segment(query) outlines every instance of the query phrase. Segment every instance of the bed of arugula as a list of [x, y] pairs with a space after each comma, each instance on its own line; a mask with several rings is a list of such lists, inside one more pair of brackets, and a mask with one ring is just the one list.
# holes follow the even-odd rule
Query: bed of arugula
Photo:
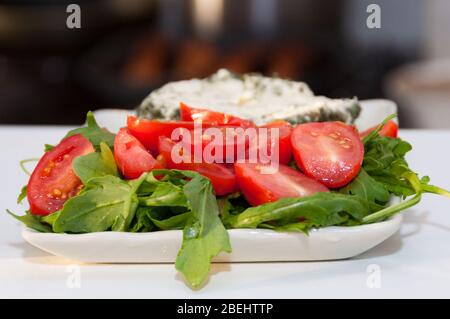
[[[373, 132], [364, 139], [365, 153], [363, 165], [359, 175], [346, 187], [327, 193], [319, 193], [305, 198], [288, 198], [252, 208], [239, 193], [217, 199], [209, 180], [196, 172], [172, 170], [160, 170], [146, 173], [136, 180], [126, 180], [121, 177], [116, 165], [112, 149], [115, 135], [98, 126], [92, 114], [88, 113], [86, 126], [69, 132], [66, 137], [79, 133], [89, 139], [97, 151], [77, 158], [73, 161], [73, 169], [84, 185], [81, 192], [67, 201], [61, 210], [45, 217], [40, 217], [27, 212], [21, 216], [10, 214], [30, 228], [42, 232], [69, 233], [84, 233], [108, 231], [135, 232], [147, 232], [169, 230], [183, 230], [183, 241], [176, 260], [176, 269], [182, 273], [190, 286], [195, 288], [201, 286], [208, 275], [212, 258], [222, 252], [232, 252], [227, 229], [244, 228], [265, 228], [277, 231], [290, 231], [308, 233], [309, 229], [331, 226], [353, 226], [382, 221], [399, 212], [418, 203], [423, 193], [434, 193], [450, 197], [450, 192], [429, 184], [429, 177], [421, 178], [409, 168], [404, 156], [413, 148], [409, 143], [399, 138], [386, 138], [378, 135], [379, 130], [392, 116], [388, 118]], [[394, 205], [389, 204], [392, 196], [403, 197], [403, 201]], [[18, 199], [20, 203], [26, 196], [25, 186]], [[47, 144], [44, 150], [49, 150], [53, 147]]]

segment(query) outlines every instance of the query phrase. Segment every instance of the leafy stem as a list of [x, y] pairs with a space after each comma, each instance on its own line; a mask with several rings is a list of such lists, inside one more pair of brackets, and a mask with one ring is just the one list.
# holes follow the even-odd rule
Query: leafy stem
[[20, 167], [24, 173], [28, 175], [29, 177], [31, 174], [31, 173], [25, 166], [26, 163], [39, 161], [39, 158], [31, 158], [29, 159], [25, 159], [19, 162]]
[[363, 139], [363, 143], [364, 145], [369, 141], [373, 139], [389, 121], [393, 119], [398, 115], [394, 113], [395, 114], [392, 114], [383, 120], [376, 128], [376, 129], [371, 132], [365, 137]]

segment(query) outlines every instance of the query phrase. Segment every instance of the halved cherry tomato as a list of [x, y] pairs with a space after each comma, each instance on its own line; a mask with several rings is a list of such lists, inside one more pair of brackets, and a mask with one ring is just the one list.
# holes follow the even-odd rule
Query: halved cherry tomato
[[217, 195], [225, 195], [237, 191], [237, 185], [234, 172], [228, 168], [222, 165], [214, 163], [207, 163], [203, 162], [199, 163], [194, 163], [193, 156], [188, 152], [179, 155], [185, 158], [184, 162], [176, 163], [172, 158], [172, 150], [176, 143], [167, 137], [159, 137], [159, 150], [160, 154], [159, 156], [167, 168], [171, 169], [190, 170], [195, 171], [210, 179], [213, 187]]
[[298, 125], [293, 131], [291, 138], [294, 157], [298, 165], [305, 174], [315, 179], [330, 188], [337, 188], [348, 184], [358, 173], [362, 164], [364, 153], [364, 148], [358, 133], [354, 127], [345, 124], [341, 122], [324, 122], [320, 123], [307, 123]]
[[133, 135], [132, 136], [127, 128], [120, 129], [115, 138], [114, 145], [114, 155], [119, 169], [126, 178], [133, 179], [140, 177], [142, 173], [157, 169], [163, 168], [161, 164], [157, 161]]
[[[398, 134], [398, 125], [393, 120], [389, 120], [383, 127], [379, 132], [379, 135], [382, 136], [386, 137], [397, 138]], [[361, 140], [377, 128], [377, 125], [373, 127], [366, 130], [361, 133], [360, 134]]]
[[[267, 143], [268, 141], [267, 150], [267, 155], [271, 156], [271, 151], [274, 146], [273, 142], [274, 143], [278, 143], [279, 163], [286, 165], [290, 162], [292, 155], [291, 136], [293, 128], [291, 124], [283, 120], [278, 120], [264, 125], [260, 127], [265, 128], [269, 128], [268, 132]], [[271, 140], [270, 129], [273, 128], [279, 128], [278, 135], [278, 139]]]
[[200, 108], [196, 108], [190, 107], [185, 104], [181, 102], [180, 105], [180, 119], [183, 121], [198, 121], [207, 122], [213, 125], [223, 125], [223, 124], [239, 126], [246, 127], [254, 126], [253, 122], [249, 120], [242, 119], [238, 117], [231, 115]]
[[266, 165], [247, 163], [235, 163], [235, 170], [236, 176], [240, 189], [249, 203], [254, 206], [278, 200], [282, 198], [301, 197], [307, 196], [319, 192], [328, 192], [328, 188], [313, 179], [304, 175], [298, 171], [284, 165], [280, 165], [277, 171], [272, 174], [264, 174], [262, 170], [264, 167], [269, 168], [270, 166]]
[[[162, 136], [168, 137], [170, 138], [173, 131], [178, 128], [185, 128], [190, 130], [194, 130], [194, 122], [161, 121], [155, 120], [140, 119], [134, 116], [128, 116], [127, 123], [128, 128], [131, 134], [137, 138], [153, 155], [156, 155], [158, 151], [158, 145], [159, 137]], [[211, 125], [207, 123], [202, 123], [202, 127], [210, 127]]]
[[[218, 127], [212, 127], [203, 129], [200, 136], [195, 136], [193, 130], [188, 132], [191, 137], [189, 143], [185, 143], [188, 149], [194, 154], [197, 144], [201, 152], [203, 161], [221, 163], [234, 163], [237, 158], [243, 158], [245, 157], [249, 142], [249, 137], [244, 135], [243, 132], [245, 128], [233, 126], [222, 126]], [[237, 137], [241, 134], [242, 138]]]
[[95, 151], [91, 143], [84, 136], [77, 134], [63, 140], [54, 148], [46, 153], [39, 161], [30, 178], [27, 188], [27, 196], [30, 206], [31, 213], [38, 215], [47, 215], [59, 210], [68, 199], [78, 194], [82, 186], [81, 182], [72, 169], [72, 162], [76, 157], [90, 153]]

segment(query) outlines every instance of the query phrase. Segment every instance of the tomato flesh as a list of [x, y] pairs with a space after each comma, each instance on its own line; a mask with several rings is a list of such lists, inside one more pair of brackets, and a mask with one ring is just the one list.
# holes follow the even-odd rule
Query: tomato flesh
[[[171, 137], [173, 131], [178, 128], [184, 128], [190, 130], [194, 130], [194, 122], [161, 121], [155, 120], [140, 119], [134, 116], [128, 116], [127, 122], [127, 126], [130, 133], [140, 141], [144, 146], [147, 149], [154, 155], [156, 155], [158, 151], [158, 144], [160, 136]], [[207, 123], [202, 123], [202, 127], [207, 127], [212, 126]]]
[[158, 156], [164, 163], [166, 167], [170, 169], [191, 170], [199, 173], [210, 179], [213, 187], [216, 193], [219, 196], [225, 195], [237, 191], [237, 185], [234, 172], [225, 166], [215, 163], [208, 163], [204, 162], [198, 163], [194, 163], [193, 156], [189, 153], [189, 149], [185, 154], [179, 154], [185, 158], [182, 162], [176, 163], [172, 158], [172, 150], [176, 143], [170, 139], [165, 137], [159, 137], [159, 151], [160, 155]]
[[114, 143], [114, 156], [119, 169], [124, 176], [128, 179], [134, 179], [140, 177], [143, 173], [148, 172], [154, 169], [159, 169], [164, 167], [157, 161], [133, 135], [132, 136], [127, 128], [121, 128], [117, 134]]
[[[278, 120], [262, 126], [260, 127], [268, 129], [267, 148], [266, 152], [271, 157], [271, 150], [275, 148], [277, 143], [279, 153], [278, 158], [279, 163], [285, 165], [289, 164], [292, 157], [291, 135], [293, 128], [291, 124], [283, 120]], [[270, 128], [278, 128], [278, 139], [271, 140]]]
[[77, 195], [82, 186], [80, 179], [78, 178], [72, 168], [72, 162], [75, 158], [95, 151], [91, 143], [84, 136], [77, 134], [62, 140], [56, 147], [49, 151], [40, 159], [29, 180], [27, 187], [27, 198], [29, 202], [31, 213], [38, 215], [47, 215], [52, 213], [61, 209], [64, 203], [70, 198]]
[[[398, 127], [397, 123], [392, 120], [389, 120], [383, 127], [379, 132], [379, 135], [384, 137], [397, 138], [398, 136]], [[376, 126], [373, 127], [360, 133], [360, 135], [361, 139], [362, 139], [368, 135], [378, 127]]]
[[307, 123], [298, 125], [293, 131], [291, 139], [294, 157], [297, 164], [305, 174], [315, 179], [330, 188], [336, 188], [341, 187], [349, 183], [358, 173], [362, 164], [364, 153], [364, 148], [356, 129], [341, 122], [323, 122], [321, 123]]
[[253, 122], [249, 120], [242, 119], [238, 117], [231, 115], [200, 108], [196, 108], [190, 107], [183, 103], [180, 103], [180, 119], [183, 121], [198, 121], [207, 122], [213, 125], [221, 125], [225, 124], [245, 127], [249, 127], [254, 126]]
[[311, 195], [320, 192], [327, 192], [328, 188], [311, 178], [294, 169], [284, 165], [280, 165], [277, 171], [272, 174], [264, 174], [262, 168], [270, 166], [250, 163], [235, 163], [235, 172], [239, 187], [247, 200], [252, 206], [255, 206], [278, 200], [282, 198], [302, 197]]

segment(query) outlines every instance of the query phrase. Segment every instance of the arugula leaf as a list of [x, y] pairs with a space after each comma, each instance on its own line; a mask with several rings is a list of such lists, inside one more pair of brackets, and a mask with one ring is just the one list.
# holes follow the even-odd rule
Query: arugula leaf
[[230, 217], [230, 215], [235, 215], [240, 213], [246, 209], [249, 205], [244, 198], [241, 193], [237, 192], [217, 199], [217, 203], [219, 210], [219, 215], [222, 220], [226, 219]]
[[405, 154], [412, 149], [410, 144], [398, 138], [394, 139], [380, 136], [375, 136], [365, 146], [365, 155], [363, 167], [371, 177], [381, 184], [392, 193], [403, 198], [412, 197], [407, 200], [400, 203], [377, 211], [363, 219], [363, 223], [370, 223], [380, 221], [387, 218], [420, 202], [423, 193], [434, 193], [450, 197], [450, 192], [433, 185], [429, 185], [430, 179], [427, 177], [419, 178], [417, 173], [410, 169], [405, 159]]
[[329, 193], [317, 193], [311, 196], [300, 198], [285, 198], [271, 203], [249, 208], [240, 214], [232, 216], [224, 221], [229, 228], [255, 228], [264, 223], [269, 222], [276, 222], [276, 226], [282, 226], [298, 222], [301, 218], [318, 227], [324, 227], [334, 225], [339, 225], [345, 222], [350, 218], [361, 221], [370, 211], [368, 202], [357, 196], [334, 193]]
[[183, 231], [183, 243], [176, 260], [176, 269], [181, 272], [192, 287], [197, 287], [201, 285], [208, 275], [212, 258], [222, 252], [231, 252], [231, 247], [228, 234], [218, 215], [219, 213], [215, 197], [211, 183], [208, 179], [196, 173], [187, 171], [180, 172], [187, 177], [192, 178], [184, 187], [184, 192], [192, 209], [192, 213]]
[[54, 223], [59, 216], [60, 212], [61, 211], [57, 211], [53, 213], [48, 215], [44, 216], [41, 217], [41, 221], [49, 225], [53, 228]]
[[388, 202], [391, 196], [384, 184], [379, 182], [373, 179], [362, 167], [357, 177], [349, 184], [345, 187], [339, 190], [340, 193], [345, 194], [354, 195], [366, 200], [369, 204], [372, 212], [378, 211], [383, 208]]
[[152, 231], [155, 227], [153, 223], [151, 221], [148, 214], [151, 209], [150, 207], [138, 207], [135, 214], [134, 221], [131, 223], [129, 231], [132, 232], [148, 232]]
[[110, 175], [115, 176], [119, 176], [118, 170], [114, 159], [114, 155], [106, 143], [102, 142], [101, 141], [100, 145], [100, 152], [95, 152], [80, 156], [74, 159], [72, 165], [75, 174], [79, 177], [81, 181], [85, 184], [92, 178]]
[[183, 229], [186, 225], [189, 219], [192, 215], [193, 214], [189, 211], [184, 213], [169, 217], [169, 218], [161, 220], [159, 220], [153, 217], [152, 216], [151, 211], [147, 213], [149, 218], [155, 226], [162, 230], [164, 230]]
[[30, 159], [25, 159], [19, 162], [20, 167], [25, 174], [29, 176], [31, 176], [31, 172], [25, 167], [25, 164], [31, 162], [37, 162], [41, 159], [37, 158], [28, 158]]
[[365, 144], [378, 136], [379, 136], [379, 133], [382, 129], [390, 120], [394, 119], [397, 115], [398, 114], [391, 114], [380, 123], [377, 127], [366, 136], [363, 138], [363, 142], [364, 146]]
[[80, 134], [87, 138], [93, 145], [97, 150], [100, 148], [100, 143], [105, 142], [109, 147], [113, 148], [114, 144], [115, 134], [111, 133], [107, 129], [99, 127], [94, 117], [94, 115], [90, 110], [87, 114], [86, 122], [87, 126], [79, 128], [69, 131], [67, 135], [63, 138], [67, 138], [76, 134]]
[[55, 146], [48, 144], [44, 144], [44, 152], [47, 152], [52, 150], [52, 148], [53, 150]]
[[27, 185], [26, 185], [24, 186], [23, 186], [19, 195], [18, 196], [17, 200], [17, 204], [23, 203], [22, 202], [27, 196]]
[[40, 218], [39, 216], [31, 214], [29, 211], [26, 211], [25, 215], [21, 216], [16, 215], [9, 210], [6, 210], [8, 214], [12, 216], [12, 217], [26, 225], [28, 227], [40, 232], [52, 232], [52, 230], [50, 226], [43, 223]]
[[104, 176], [90, 179], [80, 194], [69, 199], [64, 205], [53, 225], [53, 230], [57, 232], [80, 233], [97, 232], [109, 230], [118, 231], [127, 231], [138, 205], [138, 200], [135, 192], [135, 188], [128, 183], [114, 176]]
[[154, 191], [149, 197], [140, 198], [139, 201], [140, 205], [149, 206], [169, 206], [167, 207], [176, 206], [187, 207], [187, 200], [182, 188], [174, 185], [169, 182], [159, 182]]

